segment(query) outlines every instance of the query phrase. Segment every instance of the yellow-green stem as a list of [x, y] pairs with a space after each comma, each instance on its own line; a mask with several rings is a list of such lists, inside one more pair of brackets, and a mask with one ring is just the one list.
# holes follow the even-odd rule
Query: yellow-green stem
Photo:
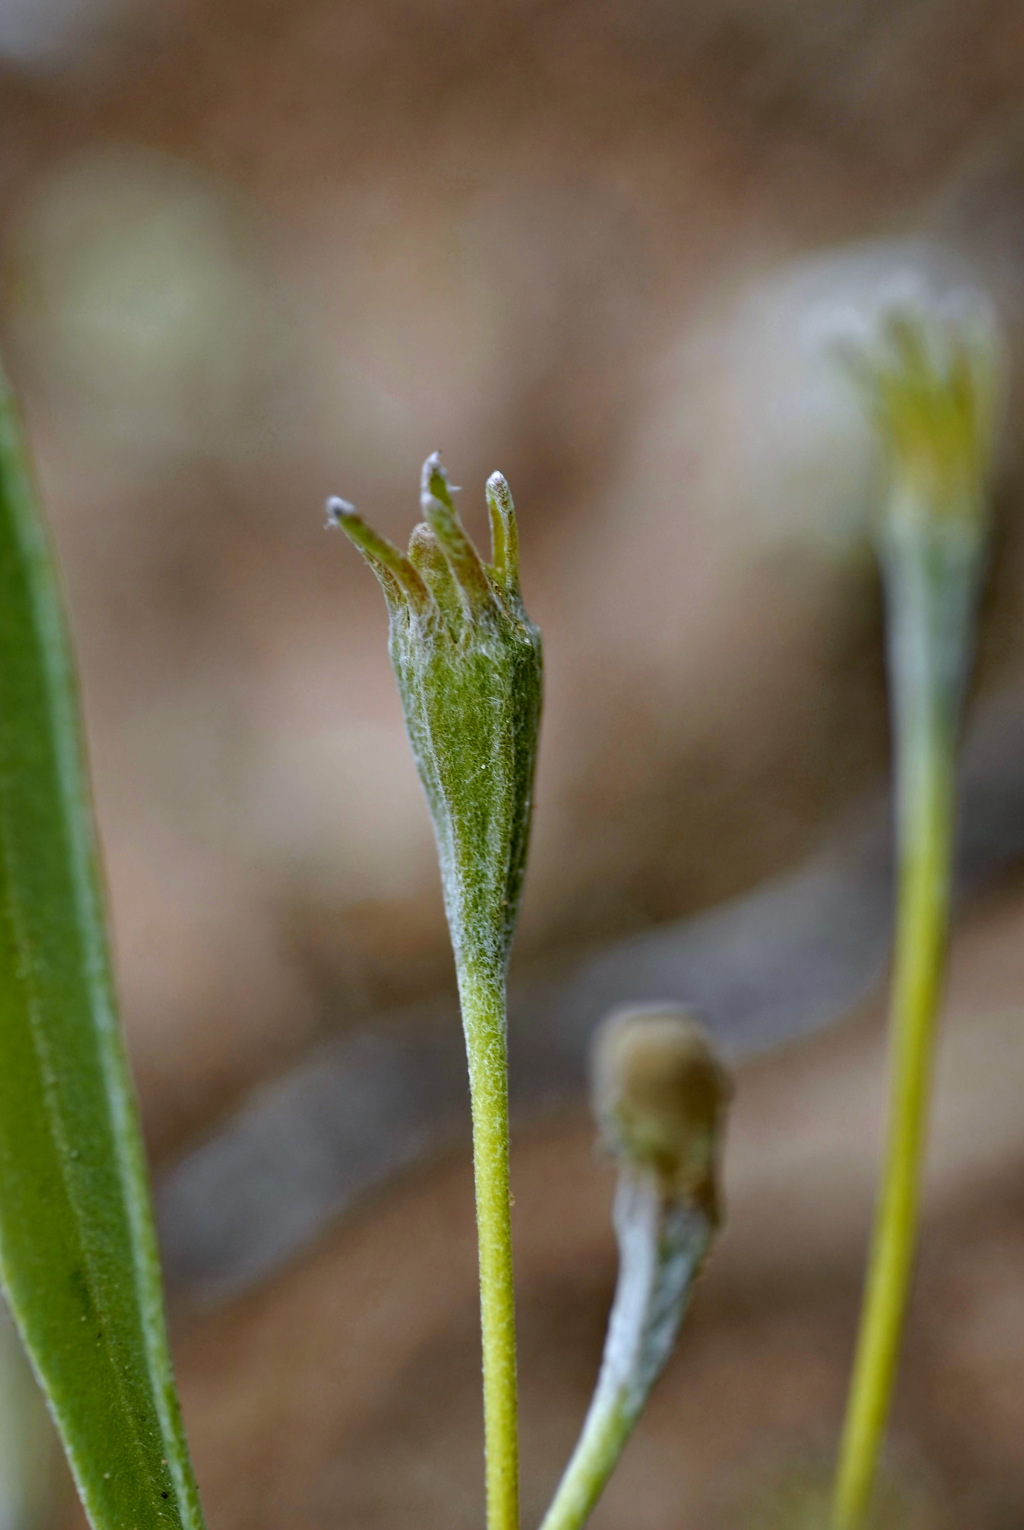
[[937, 1017], [941, 993], [949, 915], [954, 808], [953, 760], [955, 743], [935, 704], [907, 720], [898, 769], [899, 854], [897, 927], [891, 1010], [889, 1124], [855, 1362], [841, 1447], [832, 1530], [861, 1530], [867, 1521], [894, 1384], [916, 1248], [921, 1178], [926, 1145]]
[[608, 1399], [606, 1405], [590, 1415], [570, 1463], [541, 1526], [541, 1530], [578, 1530], [586, 1524], [611, 1475], [636, 1424], [636, 1411], [627, 1410], [620, 1401]]
[[474, 1173], [478, 1235], [483, 1369], [487, 1521], [488, 1530], [519, 1530], [516, 1344], [510, 1206], [506, 1015], [504, 979], [469, 967], [460, 972], [460, 993], [466, 1037], [472, 1104]]
[[898, 858], [896, 938], [890, 1021], [890, 1089], [888, 1127], [858, 1342], [838, 1469], [831, 1530], [861, 1530], [867, 1524], [896, 1373], [915, 1256], [938, 1015], [949, 921], [955, 806], [954, 780], [960, 716], [971, 668], [975, 612], [988, 531], [987, 483], [993, 449], [999, 363], [996, 343], [982, 314], [962, 325], [895, 308], [884, 321], [878, 349], [867, 349], [854, 359], [886, 459], [887, 485], [875, 536], [886, 595], [888, 674], [893, 724]]

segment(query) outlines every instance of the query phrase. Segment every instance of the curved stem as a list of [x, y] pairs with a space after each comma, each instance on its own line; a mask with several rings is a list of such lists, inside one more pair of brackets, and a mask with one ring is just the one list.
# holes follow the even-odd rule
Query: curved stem
[[459, 986], [468, 1057], [472, 1108], [474, 1172], [478, 1236], [483, 1364], [487, 1519], [488, 1530], [519, 1530], [516, 1344], [510, 1209], [509, 1142], [505, 978], [460, 963]]
[[619, 1459], [654, 1384], [672, 1350], [693, 1281], [709, 1245], [713, 1229], [707, 1214], [691, 1201], [664, 1194], [653, 1174], [626, 1170], [619, 1183], [614, 1214], [620, 1249], [620, 1270], [599, 1379], [580, 1438], [540, 1530], [579, 1530], [587, 1521]]

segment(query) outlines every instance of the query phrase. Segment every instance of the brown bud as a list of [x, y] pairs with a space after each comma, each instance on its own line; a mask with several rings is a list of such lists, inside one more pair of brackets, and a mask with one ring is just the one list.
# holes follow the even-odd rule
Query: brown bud
[[730, 1077], [714, 1052], [705, 1030], [688, 1010], [663, 1006], [629, 1007], [612, 1012], [597, 1029], [592, 1052], [593, 1104], [605, 1143], [621, 1162], [656, 1173], [666, 1192], [695, 1199], [716, 1224], [719, 1216], [717, 1165], [725, 1115], [732, 1092]]

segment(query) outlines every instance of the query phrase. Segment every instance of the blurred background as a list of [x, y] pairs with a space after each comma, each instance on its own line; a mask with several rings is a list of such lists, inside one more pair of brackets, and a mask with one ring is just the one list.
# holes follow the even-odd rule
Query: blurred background
[[[527, 1517], [539, 1515], [574, 1437], [595, 1373], [615, 1267], [608, 1170], [594, 1157], [583, 1099], [585, 1033], [608, 997], [699, 998], [741, 1073], [728, 1166], [729, 1228], [655, 1405], [594, 1523], [595, 1530], [783, 1524], [788, 1484], [819, 1472], [835, 1443], [855, 1320], [881, 1103], [880, 983], [887, 939], [886, 728], [878, 588], [865, 532], [875, 467], [867, 431], [828, 351], [831, 336], [914, 284], [987, 294], [1016, 356], [1024, 288], [1024, 16], [1012, 0], [501, 0], [484, 7], [448, 0], [0, 0], [0, 309], [7, 362], [24, 401], [76, 631], [129, 1040], [160, 1197], [185, 1407], [213, 1530], [293, 1526], [469, 1530], [482, 1516], [474, 1248], [454, 989], [431, 840], [388, 666], [381, 595], [347, 543], [324, 530], [324, 498], [340, 492], [398, 541], [416, 521], [419, 463], [441, 447], [471, 532], [484, 536], [483, 480], [500, 466], [519, 506], [527, 607], [545, 632], [548, 683], [534, 847], [515, 959], [516, 1185]], [[1024, 629], [1017, 395], [1011, 386], [978, 682], [970, 886], [956, 946], [928, 1225], [891, 1453], [902, 1526], [1024, 1527], [1024, 1113], [1024, 882]]]

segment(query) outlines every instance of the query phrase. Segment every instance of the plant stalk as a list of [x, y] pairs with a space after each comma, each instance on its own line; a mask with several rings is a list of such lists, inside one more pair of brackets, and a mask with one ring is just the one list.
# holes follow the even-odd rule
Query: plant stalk
[[692, 1201], [665, 1193], [652, 1173], [633, 1169], [624, 1171], [617, 1191], [614, 1216], [620, 1249], [620, 1270], [598, 1384], [580, 1437], [540, 1530], [581, 1530], [596, 1505], [642, 1413], [652, 1388], [673, 1348], [694, 1279], [707, 1252], [715, 1228], [706, 1211]]
[[890, 1075], [887, 1136], [855, 1360], [841, 1445], [833, 1514], [833, 1530], [860, 1530], [867, 1522], [895, 1380], [917, 1246], [921, 1188], [932, 1089], [937, 1022], [945, 968], [950, 915], [955, 814], [955, 765], [962, 697], [969, 665], [981, 541], [972, 525], [930, 525], [913, 516], [894, 519], [882, 547], [890, 639], [889, 661], [895, 755], [897, 840], [897, 913], [890, 1021]]
[[328, 519], [344, 529], [380, 580], [390, 612], [389, 648], [410, 742], [434, 824], [446, 912], [455, 960], [470, 1075], [481, 1299], [488, 1530], [518, 1530], [518, 1449], [514, 1303], [510, 1220], [506, 986], [507, 966], [525, 869], [542, 693], [541, 636], [526, 614], [520, 595], [515, 512], [506, 480], [495, 472], [486, 483], [493, 563], [483, 561], [457, 516], [448, 479], [435, 452], [424, 463], [420, 484], [424, 523], [414, 528], [406, 555], [372, 529], [346, 500], [331, 500]]
[[506, 996], [504, 972], [487, 971], [488, 964], [459, 962], [459, 989], [466, 1040], [471, 1096], [475, 1197], [478, 1235], [484, 1406], [487, 1530], [519, 1530], [516, 1342], [510, 1204]]

